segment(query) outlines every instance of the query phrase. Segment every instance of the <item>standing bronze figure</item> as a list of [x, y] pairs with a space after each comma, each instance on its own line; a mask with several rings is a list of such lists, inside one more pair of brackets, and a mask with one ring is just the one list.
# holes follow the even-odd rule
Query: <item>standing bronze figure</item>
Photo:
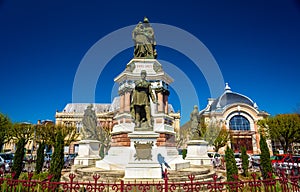
[[148, 127], [152, 127], [151, 119], [150, 98], [154, 103], [158, 103], [152, 91], [151, 84], [151, 83], [146, 80], [146, 75], [147, 75], [145, 70], [141, 70], [141, 79], [135, 82], [135, 88], [133, 91], [131, 105], [131, 114], [135, 122], [137, 128], [141, 128], [141, 124], [146, 121]]

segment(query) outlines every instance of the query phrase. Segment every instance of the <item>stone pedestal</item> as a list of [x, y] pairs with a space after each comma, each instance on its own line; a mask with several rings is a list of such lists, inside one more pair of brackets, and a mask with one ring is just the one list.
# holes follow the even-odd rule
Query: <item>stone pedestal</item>
[[207, 154], [208, 148], [208, 142], [207, 142], [203, 140], [189, 140], [187, 144], [187, 154], [185, 160], [189, 161], [191, 165], [211, 165], [211, 160], [208, 156]]
[[162, 178], [162, 174], [161, 167], [157, 159], [158, 154], [157, 152], [156, 141], [159, 136], [159, 134], [153, 132], [143, 131], [137, 131], [129, 134], [128, 135], [131, 141], [131, 151], [130, 158], [129, 162], [125, 168], [125, 179], [132, 179], [136, 178], [143, 179], [157, 179]]
[[78, 156], [75, 158], [74, 163], [76, 165], [84, 165], [88, 166], [91, 165], [95, 165], [95, 163], [96, 161], [101, 159], [99, 155], [99, 150], [100, 142], [96, 140], [83, 140], [79, 142], [79, 147]]

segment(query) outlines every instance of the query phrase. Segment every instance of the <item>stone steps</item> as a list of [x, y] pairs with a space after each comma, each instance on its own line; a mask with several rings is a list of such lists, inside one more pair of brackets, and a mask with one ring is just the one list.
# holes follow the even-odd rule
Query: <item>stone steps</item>
[[[76, 166], [78, 167], [72, 167], [72, 168], [71, 172], [75, 174], [76, 175], [75, 180], [76, 181], [94, 181], [93, 176], [93, 175], [98, 174], [100, 177], [98, 181], [101, 182], [118, 182], [122, 179], [124, 178], [124, 171], [116, 170], [104, 170], [99, 168], [84, 166], [86, 167], [80, 166], [81, 167]], [[210, 167], [196, 166], [192, 166], [192, 167], [180, 170], [181, 171], [169, 170], [168, 173], [169, 182], [190, 182], [189, 175], [194, 175], [195, 177], [193, 181], [207, 182], [212, 181], [213, 181], [213, 176], [217, 173]], [[64, 181], [68, 181], [69, 180], [68, 173], [65, 173], [62, 177], [63, 182]], [[148, 180], [151, 181], [153, 180]]]
[[100, 176], [99, 181], [111, 181], [109, 182], [119, 181], [121, 177], [122, 179], [124, 176], [124, 171], [114, 170], [104, 170], [99, 168], [93, 167], [84, 167], [76, 169], [75, 168], [75, 173], [76, 173], [78, 177], [82, 178], [83, 181], [93, 181], [93, 175], [97, 174]]
[[186, 182], [190, 181], [189, 177], [190, 175], [194, 175], [194, 177], [193, 181], [200, 181], [202, 182], [207, 181], [213, 181], [213, 177], [216, 173], [214, 171], [206, 170], [207, 171], [202, 171], [190, 172], [182, 173], [180, 172], [172, 174], [171, 172], [169, 175], [169, 181], [172, 182]]

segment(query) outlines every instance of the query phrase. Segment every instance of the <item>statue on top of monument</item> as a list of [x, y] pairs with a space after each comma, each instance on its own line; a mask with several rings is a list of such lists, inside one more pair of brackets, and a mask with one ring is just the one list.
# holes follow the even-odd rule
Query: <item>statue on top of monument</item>
[[157, 57], [157, 53], [155, 48], [156, 44], [156, 42], [154, 36], [154, 31], [149, 22], [148, 18], [146, 17], [145, 16], [143, 22], [139, 22], [135, 28], [132, 33], [132, 37], [134, 42], [134, 58], [145, 58], [156, 59]]
[[[147, 128], [152, 127], [151, 118], [150, 99], [150, 97], [153, 102], [157, 104], [157, 101], [152, 91], [151, 84], [151, 83], [146, 80], [146, 76], [147, 74], [145, 70], [141, 70], [141, 79], [135, 82], [135, 89], [133, 90], [131, 104], [131, 114], [134, 120], [135, 120], [136, 128]], [[147, 122], [146, 126], [141, 126], [143, 122]]]
[[82, 120], [83, 126], [81, 130], [82, 139], [85, 140], [96, 140], [97, 138], [97, 119], [95, 111], [92, 109], [93, 105], [91, 103], [84, 111], [84, 115]]

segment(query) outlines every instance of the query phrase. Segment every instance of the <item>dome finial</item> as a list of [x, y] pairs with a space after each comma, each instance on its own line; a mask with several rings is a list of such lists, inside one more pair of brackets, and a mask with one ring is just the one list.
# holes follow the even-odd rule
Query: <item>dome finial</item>
[[229, 87], [228, 83], [225, 83], [225, 89], [224, 87], [225, 92], [231, 92], [231, 88]]
[[253, 107], [257, 109], [258, 109], [258, 107], [257, 103], [254, 102]]

